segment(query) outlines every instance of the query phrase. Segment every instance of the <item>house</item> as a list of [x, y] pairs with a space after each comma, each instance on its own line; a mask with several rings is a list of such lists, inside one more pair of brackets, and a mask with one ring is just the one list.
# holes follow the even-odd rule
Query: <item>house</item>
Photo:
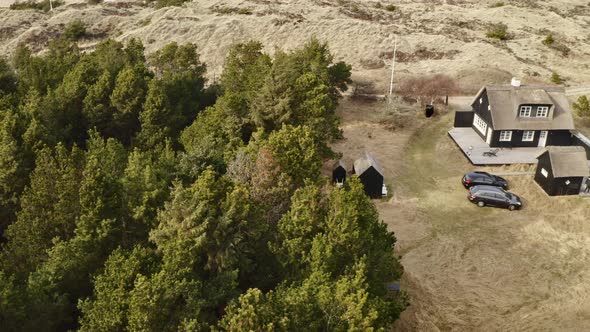
[[374, 198], [378, 198], [382, 196], [383, 183], [384, 179], [382, 169], [378, 165], [373, 157], [370, 154], [366, 153], [363, 157], [358, 159], [354, 161], [353, 166], [353, 174], [356, 174], [360, 179], [364, 186], [365, 192], [369, 197]]
[[557, 147], [553, 146], [547, 148], [547, 150], [538, 156], [538, 160], [537, 169], [535, 175], [535, 180], [550, 196], [561, 195], [577, 195], [585, 188], [585, 184], [590, 174], [586, 153], [583, 147], [579, 146]]
[[343, 184], [346, 179], [347, 172], [346, 170], [346, 166], [343, 160], [339, 160], [333, 165], [332, 170], [332, 182], [335, 183], [340, 186]]
[[[478, 92], [471, 105], [473, 113], [472, 128], [490, 147], [533, 147], [556, 146], [568, 146], [573, 144], [573, 139], [570, 130], [574, 129], [573, 117], [563, 87], [547, 86], [531, 86], [521, 85], [519, 80], [513, 79], [511, 86], [485, 86]], [[456, 122], [465, 122], [467, 115], [462, 112]]]

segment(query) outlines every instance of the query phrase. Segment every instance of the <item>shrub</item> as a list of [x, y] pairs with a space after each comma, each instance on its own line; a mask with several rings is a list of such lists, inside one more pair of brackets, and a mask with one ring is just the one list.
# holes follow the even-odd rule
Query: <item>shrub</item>
[[507, 31], [507, 27], [504, 23], [501, 23], [492, 25], [486, 34], [487, 37], [490, 38], [501, 40], [505, 40], [509, 39], [509, 36]]
[[559, 43], [558, 43], [554, 45], [553, 44], [552, 48], [560, 52], [564, 56], [568, 56], [570, 52], [570, 48], [563, 44]]
[[78, 40], [83, 37], [86, 33], [86, 28], [84, 23], [80, 20], [76, 20], [72, 22], [66, 27], [64, 31], [64, 35], [67, 39], [75, 41]]
[[[189, 1], [187, 0], [155, 0], [156, 4], [155, 7], [157, 8], [161, 8], [171, 6], [181, 6], [183, 3]], [[154, 0], [147, 0], [150, 2], [154, 2]]]
[[489, 6], [491, 8], [496, 8], [504, 6], [506, 4], [502, 1], [497, 1], [499, 2], [494, 3]]
[[543, 45], [548, 46], [553, 45], [555, 42], [553, 35], [554, 34], [550, 34], [552, 33], [548, 34], [544, 40], [542, 41]]
[[98, 4], [103, 2], [103, 0], [88, 0], [87, 2], [92, 5], [94, 4]]
[[555, 50], [560, 52], [563, 56], [568, 56], [570, 52], [570, 48], [560, 42], [557, 42], [552, 33], [549, 33], [543, 41], [542, 40], [543, 45], [544, 45]]
[[222, 6], [218, 7], [214, 7], [213, 11], [220, 14], [230, 15], [230, 14], [251, 15], [252, 13], [251, 9], [243, 7], [241, 8], [235, 7]]
[[385, 6], [385, 9], [388, 11], [392, 12], [396, 10], [398, 8], [394, 5], [392, 4], [388, 4], [390, 5]]
[[576, 100], [578, 101], [573, 104], [573, 109], [576, 111], [579, 116], [587, 118], [590, 118], [590, 103], [589, 99], [585, 96], [581, 96]]
[[432, 76], [420, 76], [407, 78], [401, 81], [398, 90], [398, 94], [402, 96], [405, 101], [415, 101], [423, 105], [431, 103], [450, 95], [456, 95], [459, 91], [459, 87], [456, 80], [449, 76], [441, 74], [437, 74]]
[[63, 5], [64, 1], [62, 0], [53, 0], [50, 5], [50, 0], [43, 0], [39, 2], [32, 0], [28, 0], [23, 2], [15, 2], [8, 7], [13, 10], [20, 10], [33, 9], [42, 11], [47, 12], [51, 9], [51, 5], [54, 8]]
[[243, 15], [251, 15], [252, 13], [250, 9], [248, 8], [240, 8], [237, 12], [238, 14]]
[[560, 75], [555, 72], [553, 72], [550, 78], [550, 81], [555, 84], [561, 84], [565, 81], [564, 80]]

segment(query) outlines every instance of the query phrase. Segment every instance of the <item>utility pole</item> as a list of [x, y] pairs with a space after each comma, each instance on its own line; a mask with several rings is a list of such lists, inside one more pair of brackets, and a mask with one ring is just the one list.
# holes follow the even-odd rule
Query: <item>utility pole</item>
[[50, 7], [50, 11], [53, 11], [52, 0], [49, 0]]
[[394, 49], [392, 62], [392, 66], [390, 82], [389, 95], [389, 103], [393, 102], [392, 101], [393, 85], [395, 66], [396, 55], [397, 45], [397, 36], [395, 36], [394, 43]]

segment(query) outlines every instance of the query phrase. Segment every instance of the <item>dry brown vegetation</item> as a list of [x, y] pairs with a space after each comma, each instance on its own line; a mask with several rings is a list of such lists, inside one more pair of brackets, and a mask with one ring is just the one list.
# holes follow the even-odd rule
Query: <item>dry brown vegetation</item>
[[428, 76], [408, 77], [402, 80], [397, 91], [406, 101], [416, 101], [422, 105], [427, 104], [432, 104], [436, 102], [441, 102], [443, 98], [457, 94], [459, 91], [459, 86], [456, 80], [447, 75], [437, 74], [436, 75]]

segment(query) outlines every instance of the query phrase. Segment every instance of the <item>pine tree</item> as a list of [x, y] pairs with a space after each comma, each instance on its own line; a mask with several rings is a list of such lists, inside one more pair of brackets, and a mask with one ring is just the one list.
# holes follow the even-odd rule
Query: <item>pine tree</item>
[[2, 98], [13, 93], [17, 92], [18, 82], [16, 76], [5, 59], [0, 57], [0, 98]]
[[139, 116], [141, 130], [137, 135], [135, 145], [146, 151], [154, 148], [161, 144], [172, 135], [171, 123], [178, 121], [173, 112], [171, 104], [164, 87], [161, 81], [154, 79], [149, 84], [148, 92], [146, 98], [142, 111]]
[[8, 225], [14, 221], [16, 212], [19, 204], [19, 197], [26, 184], [26, 175], [24, 161], [24, 152], [18, 141], [18, 131], [17, 116], [11, 110], [0, 113], [0, 234], [4, 231]]
[[7, 242], [2, 251], [2, 270], [14, 273], [20, 281], [25, 280], [26, 276], [47, 259], [47, 252], [52, 246], [55, 239], [65, 240], [72, 237], [76, 218], [80, 215], [79, 194], [79, 186], [82, 176], [83, 159], [80, 151], [75, 147], [70, 153], [63, 145], [59, 145], [54, 149], [47, 147], [39, 152], [36, 162], [37, 167], [31, 174], [31, 182], [22, 195], [21, 200], [21, 209], [15, 223], [9, 226], [5, 234]]
[[125, 144], [129, 144], [132, 138], [139, 129], [139, 116], [146, 97], [148, 84], [150, 77], [148, 70], [142, 65], [136, 65], [134, 68], [128, 65], [121, 70], [118, 75], [110, 98], [111, 103], [116, 110], [113, 117], [114, 126], [119, 134], [118, 138]]
[[86, 95], [83, 100], [83, 108], [82, 113], [87, 127], [96, 129], [102, 134], [107, 137], [120, 137], [117, 126], [113, 119], [114, 117], [115, 109], [111, 102], [110, 97], [114, 87], [115, 80], [110, 71], [104, 71], [93, 85], [89, 87]]
[[94, 290], [92, 298], [79, 301], [78, 306], [82, 313], [80, 320], [80, 331], [111, 331], [116, 330], [120, 331], [128, 329], [128, 318], [131, 298], [130, 294], [139, 276], [149, 276], [158, 265], [155, 255], [152, 250], [140, 247], [136, 247], [130, 252], [118, 249], [113, 252], [105, 263], [104, 271], [94, 279]]
[[280, 130], [271, 134], [266, 145], [276, 160], [281, 170], [290, 176], [296, 185], [302, 186], [306, 180], [315, 181], [319, 178], [322, 161], [321, 151], [317, 134], [308, 127], [304, 126], [293, 127], [284, 125]]

